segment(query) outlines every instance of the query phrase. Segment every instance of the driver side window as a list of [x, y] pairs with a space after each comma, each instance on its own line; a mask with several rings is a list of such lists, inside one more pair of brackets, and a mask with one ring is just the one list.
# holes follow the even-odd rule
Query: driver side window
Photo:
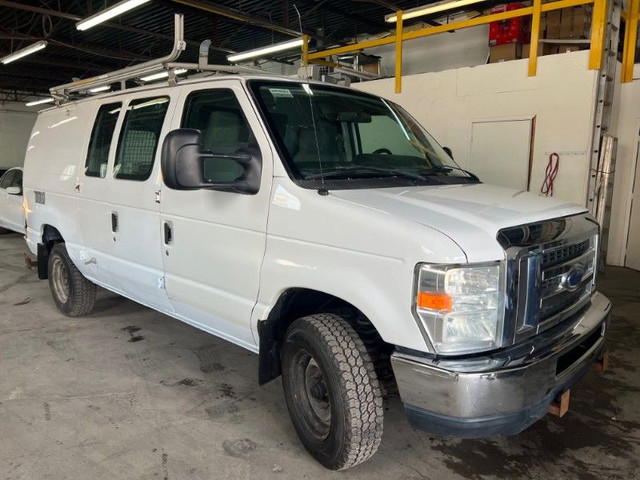
[[[231, 155], [239, 153], [245, 153], [250, 150], [259, 148], [243, 114], [242, 109], [234, 93], [228, 89], [218, 89], [193, 92], [187, 99], [181, 128], [188, 128], [200, 130], [203, 135], [205, 149], [219, 155]], [[219, 158], [207, 159], [204, 164], [204, 176], [206, 181], [223, 182], [232, 182], [243, 174], [243, 169], [236, 161]]]

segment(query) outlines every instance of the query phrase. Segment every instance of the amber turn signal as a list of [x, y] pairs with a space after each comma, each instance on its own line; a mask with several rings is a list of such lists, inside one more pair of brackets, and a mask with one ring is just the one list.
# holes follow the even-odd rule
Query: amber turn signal
[[417, 304], [419, 308], [423, 308], [450, 312], [452, 308], [452, 300], [449, 295], [440, 293], [436, 293], [418, 292], [417, 300]]

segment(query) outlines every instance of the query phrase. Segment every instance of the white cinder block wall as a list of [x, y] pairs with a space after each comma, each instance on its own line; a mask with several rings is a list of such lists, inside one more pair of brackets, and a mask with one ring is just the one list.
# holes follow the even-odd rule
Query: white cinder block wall
[[[457, 162], [470, 169], [471, 131], [473, 122], [479, 120], [524, 119], [535, 117], [535, 135], [533, 143], [533, 160], [530, 181], [530, 191], [538, 192], [543, 181], [549, 153], [555, 151], [561, 155], [561, 163], [555, 186], [555, 196], [582, 205], [586, 203], [590, 145], [592, 128], [596, 78], [596, 72], [588, 69], [588, 51], [539, 57], [537, 77], [527, 76], [528, 60], [523, 60], [407, 76], [403, 77], [402, 94], [394, 94], [394, 79], [386, 79], [354, 84], [354, 88], [381, 95], [399, 103], [416, 117], [442, 144], [451, 147]], [[500, 145], [496, 143], [496, 155], [500, 155]]]
[[36, 114], [32, 108], [25, 107], [23, 103], [11, 102], [0, 103], [0, 168], [4, 169], [16, 166], [22, 166], [24, 162], [24, 158], [28, 140], [36, 118]]

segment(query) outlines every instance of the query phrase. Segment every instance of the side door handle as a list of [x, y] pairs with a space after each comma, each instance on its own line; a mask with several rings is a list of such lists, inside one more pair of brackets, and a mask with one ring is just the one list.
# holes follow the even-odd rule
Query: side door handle
[[118, 226], [119, 228], [118, 221], [118, 213], [116, 212], [112, 212], [111, 215], [111, 224], [112, 232], [114, 233], [118, 232]]
[[164, 242], [167, 245], [171, 244], [173, 240], [172, 226], [171, 223], [167, 222], [163, 222]]

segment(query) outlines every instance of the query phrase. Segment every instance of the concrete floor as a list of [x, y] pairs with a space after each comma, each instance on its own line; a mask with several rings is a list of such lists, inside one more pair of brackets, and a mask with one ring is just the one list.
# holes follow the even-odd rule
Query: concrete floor
[[55, 309], [47, 284], [23, 267], [21, 236], [0, 235], [0, 479], [79, 479], [241, 479], [245, 478], [308, 479], [340, 478], [359, 479], [518, 479], [637, 479], [640, 465], [640, 334], [638, 319], [640, 304], [640, 272], [610, 267], [599, 286], [615, 303], [610, 331], [611, 369], [604, 374], [592, 372], [572, 390], [571, 410], [563, 419], [548, 416], [518, 436], [473, 440], [443, 439], [412, 429], [406, 422], [398, 399], [387, 401], [383, 443], [375, 458], [342, 474], [325, 470], [309, 457], [299, 443], [286, 411], [279, 380], [261, 388], [256, 383], [257, 356], [170, 318], [101, 290], [94, 314], [78, 319], [66, 318]]

